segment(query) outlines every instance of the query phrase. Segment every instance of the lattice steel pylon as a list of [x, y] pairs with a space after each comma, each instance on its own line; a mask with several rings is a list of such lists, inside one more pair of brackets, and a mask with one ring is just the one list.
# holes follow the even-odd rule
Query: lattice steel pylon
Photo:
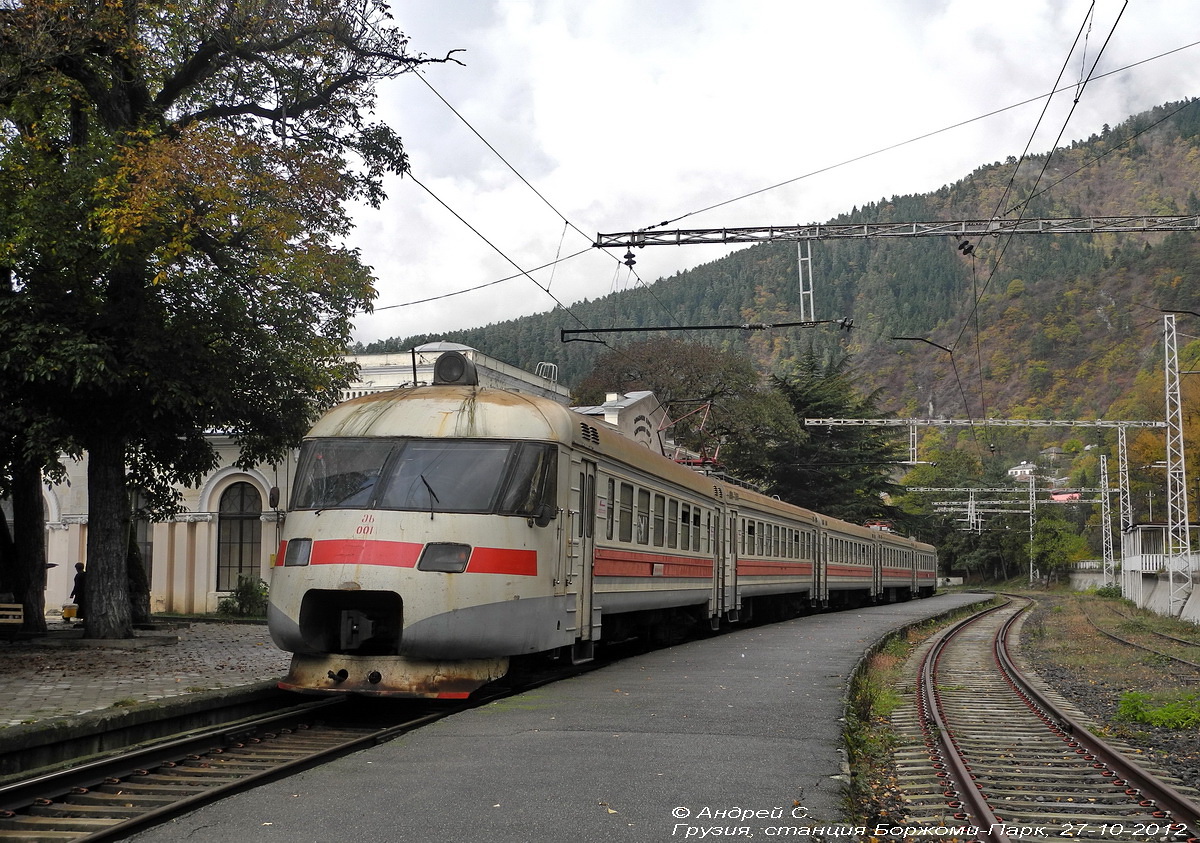
[[799, 289], [800, 321], [815, 321], [814, 310], [814, 288], [811, 249], [811, 240], [797, 242], [799, 281]]
[[1100, 484], [1101, 518], [1103, 553], [1103, 584], [1107, 586], [1113, 584], [1115, 580], [1115, 560], [1112, 530], [1112, 517], [1107, 459], [1107, 455], [1100, 455]]
[[1180, 616], [1191, 590], [1191, 556], [1187, 490], [1183, 441], [1181, 398], [1174, 314], [1166, 314], [1164, 338], [1166, 383], [1167, 465], [1168, 529], [1166, 552], [1166, 570], [1169, 588], [1168, 613], [1175, 618]]
[[1125, 427], [1120, 427], [1118, 431], [1118, 475], [1120, 518], [1120, 530], [1123, 535], [1131, 530], [1133, 526], [1132, 501], [1130, 487]]

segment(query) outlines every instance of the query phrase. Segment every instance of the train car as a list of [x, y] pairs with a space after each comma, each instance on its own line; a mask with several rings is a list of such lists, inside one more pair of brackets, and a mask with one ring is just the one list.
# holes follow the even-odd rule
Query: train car
[[787, 617], [806, 607], [931, 595], [937, 562], [933, 548], [903, 537], [827, 518], [685, 467], [552, 400], [476, 384], [469, 359], [448, 351], [435, 364], [434, 384], [369, 395], [335, 407], [315, 425], [303, 444], [270, 590], [269, 627], [275, 644], [294, 655], [281, 687], [302, 692], [459, 698], [507, 673], [511, 659], [544, 652], [586, 661], [597, 643], [642, 635], [668, 637], [687, 625], [733, 623], [752, 616]]

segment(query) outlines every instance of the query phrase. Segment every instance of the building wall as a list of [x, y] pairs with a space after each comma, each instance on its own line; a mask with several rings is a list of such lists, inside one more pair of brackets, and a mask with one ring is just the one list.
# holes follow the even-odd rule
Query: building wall
[[[213, 437], [221, 466], [209, 474], [199, 488], [181, 488], [183, 511], [164, 522], [150, 524], [152, 548], [149, 564], [152, 612], [215, 613], [219, 599], [227, 593], [217, 591], [217, 542], [220, 523], [219, 507], [222, 494], [236, 483], [246, 482], [259, 493], [263, 506], [258, 575], [266, 581], [278, 546], [282, 512], [269, 509], [270, 488], [279, 488], [281, 502], [289, 495], [294, 456], [283, 466], [260, 465], [248, 471], [234, 467], [238, 450], [228, 438]], [[47, 562], [53, 566], [47, 571], [46, 612], [57, 614], [72, 592], [76, 562], [86, 562], [87, 525], [86, 461], [69, 463], [66, 482], [43, 489], [47, 517]]]

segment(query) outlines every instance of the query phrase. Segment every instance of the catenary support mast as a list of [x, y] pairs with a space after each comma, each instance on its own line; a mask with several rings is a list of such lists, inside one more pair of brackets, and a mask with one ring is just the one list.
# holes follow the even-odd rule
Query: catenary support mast
[[1168, 531], [1166, 553], [1166, 571], [1169, 583], [1169, 596], [1168, 611], [1171, 616], [1180, 617], [1191, 590], [1191, 557], [1186, 476], [1183, 440], [1181, 400], [1174, 314], [1165, 314], [1165, 328], [1166, 415], [1167, 419], [1167, 473]]

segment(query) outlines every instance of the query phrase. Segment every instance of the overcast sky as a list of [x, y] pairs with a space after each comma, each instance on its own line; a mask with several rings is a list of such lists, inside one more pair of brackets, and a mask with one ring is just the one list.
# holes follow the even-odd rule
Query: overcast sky
[[[706, 228], [818, 222], [886, 196], [934, 190], [996, 160], [1050, 149], [1065, 124], [1064, 142], [1086, 137], [1154, 105], [1200, 95], [1200, 46], [1146, 61], [1200, 40], [1200, 4], [1191, 0], [839, 0], [394, 0], [392, 12], [414, 51], [440, 57], [453, 49], [463, 64], [439, 64], [395, 80], [380, 88], [380, 115], [402, 134], [415, 179], [392, 180], [382, 209], [357, 209], [354, 244], [379, 277], [375, 314], [357, 317], [355, 338], [363, 341], [484, 325], [602, 296], [639, 283], [618, 260], [624, 252], [588, 249], [596, 233], [629, 231], [682, 217], [667, 228]], [[646, 283], [725, 255], [721, 246], [650, 247], [637, 252], [636, 274]], [[982, 119], [978, 117], [1054, 91], [1059, 76], [1070, 89], [1055, 96], [1043, 118], [1044, 99]], [[1088, 83], [1072, 112], [1075, 89], [1103, 49], [1096, 75], [1143, 63]], [[587, 253], [546, 270], [531, 270], [581, 250]], [[790, 180], [788, 185], [730, 201]], [[922, 140], [907, 141], [966, 122]]]

